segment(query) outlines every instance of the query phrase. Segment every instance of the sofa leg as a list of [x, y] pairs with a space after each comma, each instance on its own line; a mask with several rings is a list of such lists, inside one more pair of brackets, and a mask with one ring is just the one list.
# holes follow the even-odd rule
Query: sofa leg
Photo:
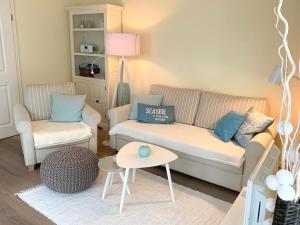
[[27, 168], [29, 172], [33, 172], [35, 168], [35, 166], [33, 165], [29, 165], [31, 166], [27, 166]]

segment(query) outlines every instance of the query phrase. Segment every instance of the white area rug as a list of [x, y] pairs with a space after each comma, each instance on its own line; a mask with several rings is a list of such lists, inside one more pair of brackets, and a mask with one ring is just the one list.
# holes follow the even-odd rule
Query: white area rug
[[17, 194], [22, 200], [58, 225], [112, 225], [116, 224], [121, 225], [168, 225], [191, 225], [195, 224], [200, 225], [215, 225], [219, 224], [231, 205], [223, 201], [179, 185], [173, 184], [176, 203], [172, 203], [170, 199], [170, 194], [167, 180], [138, 169], [135, 183], [130, 185], [132, 195], [126, 196], [123, 214], [119, 214], [119, 206], [121, 189], [122, 185], [119, 176], [115, 176], [115, 181], [113, 185], [110, 189], [104, 201], [100, 200], [104, 184], [106, 174], [101, 172], [95, 184], [87, 190], [79, 193], [71, 194], [65, 194], [53, 192], [45, 186], [41, 185]]

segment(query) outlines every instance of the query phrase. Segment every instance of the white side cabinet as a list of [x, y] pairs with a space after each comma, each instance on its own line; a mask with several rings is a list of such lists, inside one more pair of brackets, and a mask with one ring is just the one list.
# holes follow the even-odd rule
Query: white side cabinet
[[72, 72], [72, 79], [76, 86], [76, 94], [86, 94], [88, 103], [101, 114], [103, 123], [107, 122], [106, 115], [107, 112], [110, 107], [114, 85], [116, 80], [118, 67], [118, 59], [105, 55], [105, 36], [106, 32], [121, 32], [121, 21], [122, 7], [109, 4], [100, 4], [98, 5], [71, 6], [66, 8], [69, 12], [70, 33]]

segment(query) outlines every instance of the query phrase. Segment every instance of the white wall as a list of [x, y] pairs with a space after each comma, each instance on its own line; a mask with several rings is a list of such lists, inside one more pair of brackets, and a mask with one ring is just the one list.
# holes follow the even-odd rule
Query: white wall
[[[151, 0], [147, 1], [137, 0], [111, 1], [83, 0], [78, 2], [83, 4], [109, 2], [116, 3], [124, 6], [123, 22], [125, 32], [135, 32], [141, 34], [142, 55], [136, 59], [132, 59], [130, 67], [134, 75], [135, 90], [139, 93], [144, 93], [148, 91], [150, 84], [155, 83], [184, 87], [200, 88], [204, 90], [221, 92], [231, 94], [250, 96], [267, 97], [271, 104], [272, 115], [277, 117], [281, 96], [281, 88], [268, 83], [268, 78], [274, 66], [280, 63], [276, 50], [281, 40], [274, 27], [275, 19], [273, 8], [277, 2], [272, 0], [253, 0], [249, 1], [231, 0], [222, 1], [214, 0]], [[296, 8], [297, 0], [285, 1], [284, 12], [288, 17], [291, 28], [289, 42], [296, 59]]]
[[[280, 39], [274, 27], [275, 17], [273, 13], [273, 8], [277, 2], [273, 0], [251, 0], [247, 1], [235, 0], [146, 0], [66, 0], [62, 1], [54, 0], [16, 0], [17, 24], [21, 58], [21, 66], [24, 83], [56, 82], [70, 79], [70, 64], [68, 23], [67, 16], [63, 5], [78, 4], [113, 3], [125, 6], [123, 18], [125, 32], [135, 32], [141, 34], [142, 56], [130, 60], [130, 68], [134, 75], [135, 89], [137, 93], [146, 93], [151, 83], [157, 83], [174, 86], [200, 88], [206, 90], [246, 96], [268, 97], [272, 105], [272, 115], [277, 117], [281, 95], [281, 88], [268, 84], [267, 80], [274, 66], [280, 63], [277, 53], [277, 49]], [[296, 28], [300, 24], [296, 17], [299, 6], [299, 0], [287, 0], [285, 4], [285, 9], [291, 28], [289, 42], [295, 56], [297, 47]]]
[[69, 4], [73, 4], [73, 0], [14, 0], [15, 6], [16, 22], [20, 57], [21, 73], [23, 84], [43, 83], [52, 82], [59, 82], [71, 80], [70, 52], [68, 16], [64, 6]]

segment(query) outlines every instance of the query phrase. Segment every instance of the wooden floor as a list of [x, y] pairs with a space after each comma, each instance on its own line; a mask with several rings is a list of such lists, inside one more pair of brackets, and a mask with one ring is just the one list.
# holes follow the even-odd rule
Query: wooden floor
[[[15, 136], [10, 138], [0, 140], [0, 225], [48, 225], [53, 223], [45, 217], [27, 205], [16, 196], [14, 194], [32, 187], [41, 183], [38, 167], [34, 172], [28, 172], [24, 164], [19, 137]], [[174, 171], [172, 171], [172, 178], [174, 182], [191, 188], [231, 203], [234, 201], [238, 194], [237, 192], [214, 185]], [[100, 144], [104, 137], [100, 134], [104, 132], [99, 131], [99, 140], [98, 153], [100, 157], [107, 155], [112, 154], [112, 150], [108, 147], [104, 147]], [[161, 167], [154, 167], [146, 170], [163, 177], [166, 177], [165, 169]]]

